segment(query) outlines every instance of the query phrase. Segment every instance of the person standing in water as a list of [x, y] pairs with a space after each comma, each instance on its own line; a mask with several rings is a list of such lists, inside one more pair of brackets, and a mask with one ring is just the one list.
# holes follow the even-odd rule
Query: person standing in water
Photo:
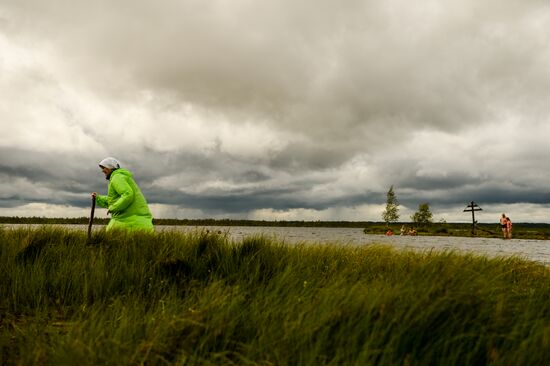
[[500, 224], [503, 235], [503, 239], [507, 239], [508, 235], [507, 226], [507, 218], [505, 213], [503, 213], [500, 219]]
[[106, 230], [139, 230], [153, 232], [154, 228], [152, 221], [152, 216], [146, 200], [138, 186], [132, 177], [134, 175], [128, 170], [121, 168], [118, 160], [112, 157], [107, 157], [100, 162], [99, 166], [109, 182], [107, 195], [100, 195], [95, 192], [92, 193], [92, 197], [94, 197], [98, 206], [103, 208], [107, 208], [111, 218], [107, 226]]
[[509, 217], [506, 217], [507, 223], [506, 221], [507, 229], [507, 238], [510, 239], [512, 238], [512, 222]]

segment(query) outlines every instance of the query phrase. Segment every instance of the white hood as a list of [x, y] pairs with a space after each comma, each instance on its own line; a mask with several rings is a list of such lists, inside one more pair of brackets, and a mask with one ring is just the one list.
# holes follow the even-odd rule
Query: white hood
[[108, 157], [99, 162], [99, 166], [101, 167], [105, 167], [111, 169], [116, 169], [120, 168], [120, 164], [119, 164], [118, 160], [112, 157]]

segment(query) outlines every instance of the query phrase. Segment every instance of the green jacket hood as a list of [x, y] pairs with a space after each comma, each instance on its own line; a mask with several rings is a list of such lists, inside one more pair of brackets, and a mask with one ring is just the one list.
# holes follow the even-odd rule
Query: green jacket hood
[[109, 181], [110, 180], [116, 175], [120, 175], [119, 174], [129, 177], [132, 177], [133, 175], [133, 173], [126, 169], [122, 168], [118, 168], [111, 173]]

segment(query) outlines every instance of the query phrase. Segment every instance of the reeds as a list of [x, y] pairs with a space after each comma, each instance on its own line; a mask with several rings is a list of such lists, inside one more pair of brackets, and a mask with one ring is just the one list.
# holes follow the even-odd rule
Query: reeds
[[251, 237], [241, 242], [232, 242], [227, 235], [200, 231], [190, 233], [166, 232], [155, 234], [135, 234], [95, 232], [90, 242], [83, 231], [43, 228], [36, 229], [0, 229], [0, 364], [94, 365], [175, 364], [271, 364], [278, 365], [359, 364], [363, 365], [428, 364], [549, 364], [550, 357], [550, 272], [547, 267], [516, 258], [489, 258], [448, 252], [424, 252], [398, 251], [385, 246], [289, 245], [262, 237]]

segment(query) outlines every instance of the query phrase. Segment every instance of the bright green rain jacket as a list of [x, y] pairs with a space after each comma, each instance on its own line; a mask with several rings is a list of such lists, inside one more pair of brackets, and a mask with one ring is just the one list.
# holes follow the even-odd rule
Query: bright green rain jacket
[[148, 207], [146, 200], [138, 186], [132, 178], [132, 173], [125, 169], [120, 168], [113, 171], [109, 178], [108, 196], [96, 195], [96, 202], [99, 207], [108, 208], [111, 215], [111, 219], [106, 229], [107, 231], [115, 229], [153, 231], [152, 216]]

